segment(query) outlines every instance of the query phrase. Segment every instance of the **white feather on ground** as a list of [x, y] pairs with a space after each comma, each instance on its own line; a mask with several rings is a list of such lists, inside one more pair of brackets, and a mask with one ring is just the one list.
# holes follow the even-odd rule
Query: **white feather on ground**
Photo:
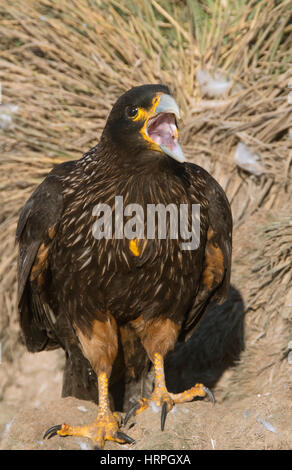
[[241, 168], [248, 172], [258, 176], [264, 173], [264, 169], [260, 162], [260, 156], [257, 154], [252, 152], [244, 143], [240, 142], [237, 146], [235, 152], [235, 163]]
[[207, 95], [210, 97], [214, 97], [221, 96], [224, 92], [228, 90], [232, 83], [232, 81], [228, 81], [223, 75], [218, 72], [214, 72], [214, 77], [211, 76], [208, 71], [197, 68], [197, 79], [199, 83], [200, 89], [202, 93]]

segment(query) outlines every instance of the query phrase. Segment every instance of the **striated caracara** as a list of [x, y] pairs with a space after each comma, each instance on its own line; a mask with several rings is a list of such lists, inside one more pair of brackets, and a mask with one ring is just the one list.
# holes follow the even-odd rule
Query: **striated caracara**
[[196, 384], [191, 389], [177, 395], [167, 391], [164, 374], [164, 358], [177, 342], [189, 336], [213, 299], [221, 302], [225, 299], [229, 286], [231, 261], [232, 217], [228, 201], [220, 185], [202, 167], [186, 162], [178, 140], [177, 121], [179, 117], [179, 109], [168, 88], [162, 85], [144, 85], [132, 89], [121, 96], [112, 108], [99, 142], [79, 160], [67, 162], [55, 167], [33, 193], [23, 208], [19, 218], [16, 237], [19, 244], [18, 273], [18, 290], [20, 322], [27, 348], [32, 352], [61, 347], [69, 357], [77, 353], [88, 360], [96, 376], [96, 392], [99, 404], [96, 420], [87, 426], [79, 427], [63, 424], [52, 427], [45, 433], [46, 437], [71, 435], [91, 437], [97, 447], [102, 448], [107, 439], [121, 443], [133, 441], [120, 430], [121, 425], [117, 414], [110, 409], [108, 384], [129, 371], [133, 379], [139, 379], [148, 360], [153, 363], [155, 375], [153, 392], [150, 400], [143, 397], [129, 411], [126, 418], [145, 409], [151, 400], [161, 408], [161, 426], [163, 430], [167, 412], [176, 404], [191, 400], [197, 396], [213, 395], [203, 384]]

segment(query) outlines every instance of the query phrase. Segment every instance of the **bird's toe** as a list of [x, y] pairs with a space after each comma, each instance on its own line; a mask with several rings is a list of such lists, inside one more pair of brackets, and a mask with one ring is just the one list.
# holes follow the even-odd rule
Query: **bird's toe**
[[62, 425], [55, 425], [46, 430], [46, 431], [43, 436], [43, 439], [49, 439], [58, 434], [58, 430], [59, 432], [62, 428]]

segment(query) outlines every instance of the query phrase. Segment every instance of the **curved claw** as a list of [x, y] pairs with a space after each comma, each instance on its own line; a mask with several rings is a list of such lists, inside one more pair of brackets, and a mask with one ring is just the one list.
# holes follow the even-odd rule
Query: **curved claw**
[[203, 385], [203, 389], [206, 393], [213, 405], [215, 405], [215, 398], [213, 393], [208, 387], [204, 386]]
[[[122, 440], [126, 443], [131, 444], [135, 443], [135, 440], [131, 438], [131, 437], [124, 433], [120, 431], [117, 431], [115, 435], [115, 438], [121, 440]], [[103, 447], [98, 447], [100, 446], [95, 445], [93, 449], [94, 450], [103, 450]]]
[[119, 439], [123, 439], [126, 443], [131, 444], [135, 443], [135, 440], [131, 438], [131, 437], [124, 433], [120, 431], [117, 431], [116, 436]]
[[123, 424], [126, 425], [130, 418], [130, 417], [134, 415], [136, 411], [140, 408], [140, 403], [138, 402], [136, 402], [128, 411], [125, 416], [124, 421], [123, 419]]
[[164, 431], [165, 424], [167, 413], [167, 402], [163, 402], [162, 406], [161, 417], [161, 431]]
[[44, 433], [43, 438], [44, 439], [48, 438], [49, 439], [54, 436], [57, 435], [57, 431], [61, 430], [62, 426], [63, 425], [55, 425], [51, 427]]

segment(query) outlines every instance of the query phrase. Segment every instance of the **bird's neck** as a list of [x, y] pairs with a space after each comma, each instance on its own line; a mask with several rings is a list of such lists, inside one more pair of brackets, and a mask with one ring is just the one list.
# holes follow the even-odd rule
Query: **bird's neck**
[[127, 177], [134, 176], [138, 178], [144, 179], [144, 178], [153, 180], [160, 179], [162, 175], [168, 175], [170, 178], [183, 176], [185, 173], [184, 165], [177, 162], [163, 153], [158, 151], [143, 148], [137, 148], [131, 152], [118, 148], [112, 143], [102, 136], [99, 143], [96, 147], [95, 158], [99, 167], [99, 172], [102, 168], [106, 171], [111, 171], [112, 175], [120, 179], [122, 176]]
[[[180, 202], [181, 198], [185, 199], [188, 184], [186, 180], [186, 175], [184, 165], [177, 163], [162, 153], [153, 151], [146, 151], [142, 152], [135, 158], [122, 158], [114, 149], [107, 146], [104, 147], [100, 144], [85, 154], [78, 164], [82, 167], [82, 173], [86, 175], [86, 183], [91, 189], [91, 194], [102, 194], [105, 200], [109, 200], [115, 195], [120, 195], [132, 202], [143, 204], [160, 202], [161, 203]], [[183, 178], [187, 184], [182, 186], [181, 182]]]

